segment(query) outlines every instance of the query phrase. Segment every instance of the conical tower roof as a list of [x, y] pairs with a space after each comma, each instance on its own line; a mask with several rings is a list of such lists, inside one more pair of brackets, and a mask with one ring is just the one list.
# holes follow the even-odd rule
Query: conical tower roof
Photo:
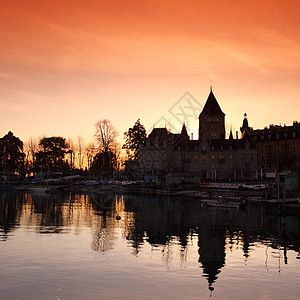
[[225, 115], [222, 111], [211, 89], [210, 93], [203, 109], [201, 113], [202, 114], [220, 114]]
[[182, 135], [187, 136], [188, 135], [185, 123], [184, 123], [182, 127], [181, 134]]
[[242, 123], [242, 128], [247, 129], [249, 128], [247, 116], [246, 112], [244, 115], [243, 125]]

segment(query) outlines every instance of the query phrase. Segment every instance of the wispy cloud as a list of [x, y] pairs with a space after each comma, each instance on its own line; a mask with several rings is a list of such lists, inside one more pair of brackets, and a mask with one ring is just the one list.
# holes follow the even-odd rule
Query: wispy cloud
[[18, 75], [16, 74], [1, 72], [0, 73], [0, 78], [7, 79], [14, 79], [18, 77]]

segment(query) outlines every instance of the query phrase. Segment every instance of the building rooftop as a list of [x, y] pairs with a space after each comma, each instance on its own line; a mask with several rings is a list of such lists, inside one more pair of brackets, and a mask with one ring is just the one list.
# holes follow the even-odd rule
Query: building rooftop
[[220, 114], [225, 115], [222, 111], [212, 91], [213, 90], [211, 90], [207, 100], [202, 111], [200, 115], [203, 114]]

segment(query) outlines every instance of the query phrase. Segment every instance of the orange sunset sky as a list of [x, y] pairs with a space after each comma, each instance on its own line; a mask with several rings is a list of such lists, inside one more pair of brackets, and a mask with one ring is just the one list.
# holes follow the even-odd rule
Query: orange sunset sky
[[[32, 137], [59, 135], [67, 138], [81, 136], [92, 142], [95, 131], [95, 123], [100, 119], [110, 119], [122, 138], [124, 133], [139, 118], [149, 132], [154, 123], [159, 126], [158, 120], [169, 120], [174, 128], [179, 128], [177, 119], [169, 111], [176, 104], [178, 109], [185, 109], [183, 103], [178, 101], [187, 91], [203, 106], [208, 96], [211, 80], [214, 93], [226, 117], [226, 126], [238, 130], [241, 125], [244, 112], [248, 113], [249, 125], [255, 128], [262, 128], [270, 124], [291, 124], [295, 120], [299, 121], [300, 93], [300, 1], [294, 0], [236, 1], [232, 0], [166, 1], [151, 0], [147, 1], [57, 0], [11, 0], [1, 1], [0, 20], [0, 107], [1, 111], [0, 132], [1, 138], [10, 130], [24, 142]], [[195, 116], [188, 119], [188, 129], [197, 138], [198, 122]]]

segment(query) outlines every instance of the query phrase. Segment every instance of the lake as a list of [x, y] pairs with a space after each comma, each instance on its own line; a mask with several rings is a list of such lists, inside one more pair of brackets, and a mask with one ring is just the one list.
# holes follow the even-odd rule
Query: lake
[[211, 299], [300, 299], [300, 215], [279, 216], [274, 209], [260, 203], [249, 204], [245, 210], [214, 208], [203, 207], [198, 199], [114, 194], [79, 194], [67, 193], [39, 194], [20, 192], [0, 192], [0, 299], [7, 299]]

